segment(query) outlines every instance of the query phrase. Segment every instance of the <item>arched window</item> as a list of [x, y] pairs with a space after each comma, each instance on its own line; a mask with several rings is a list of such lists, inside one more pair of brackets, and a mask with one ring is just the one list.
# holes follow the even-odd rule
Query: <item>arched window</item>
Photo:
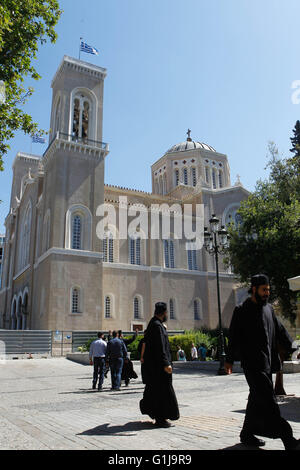
[[71, 248], [74, 249], [80, 250], [82, 247], [82, 234], [81, 236], [82, 230], [82, 222], [81, 217], [79, 214], [75, 214], [72, 218], [72, 243]]
[[14, 330], [17, 328], [17, 323], [16, 308], [17, 310], [16, 302], [16, 298], [14, 298], [13, 301], [11, 311], [11, 329]]
[[175, 266], [174, 248], [174, 244], [173, 240], [164, 240], [164, 249], [165, 267], [168, 268], [174, 268]]
[[77, 287], [73, 287], [71, 293], [71, 312], [74, 313], [80, 313], [80, 300], [81, 302], [80, 295], [80, 289]]
[[182, 172], [183, 176], [183, 183], [186, 185], [188, 185], [188, 172], [187, 168], [183, 168]]
[[105, 299], [105, 318], [110, 318], [111, 316], [111, 300], [110, 296], [106, 296]]
[[18, 300], [17, 307], [17, 330], [21, 330], [22, 328], [22, 297], [20, 296]]
[[103, 240], [103, 252], [104, 256], [103, 261], [106, 262], [114, 262], [114, 241], [112, 233], [110, 231], [106, 231]]
[[27, 326], [27, 322], [28, 308], [28, 294], [26, 291], [23, 299], [22, 308], [22, 318], [23, 320], [22, 325], [22, 329], [25, 330], [26, 330]]
[[136, 298], [135, 296], [133, 304], [134, 315], [134, 319], [139, 319], [141, 316], [141, 311], [140, 300], [137, 296]]
[[162, 196], [163, 192], [163, 180], [161, 175], [159, 178], [159, 194], [161, 194]]
[[89, 138], [89, 132], [90, 114], [91, 106], [89, 100], [84, 94], [80, 93], [80, 94], [76, 95], [73, 102], [73, 113], [72, 132], [72, 136], [73, 140], [79, 141], [84, 140]]
[[212, 173], [212, 185], [213, 189], [216, 189], [216, 172], [213, 168]]
[[23, 239], [24, 259], [22, 265], [25, 266], [29, 263], [29, 256], [30, 242], [31, 226], [31, 222], [32, 214], [31, 203], [27, 208], [25, 217], [24, 228], [23, 237], [25, 238]]
[[202, 320], [202, 304], [200, 300], [201, 299], [195, 299], [193, 303], [194, 311], [194, 320]]
[[20, 270], [26, 266], [29, 262], [30, 238], [31, 232], [31, 228], [32, 212], [31, 203], [29, 203], [26, 208], [22, 223], [20, 234], [19, 246], [18, 261], [18, 269]]
[[167, 192], [167, 185], [166, 174], [164, 174], [163, 177], [163, 194], [164, 196]]
[[170, 319], [175, 319], [175, 303], [173, 299], [170, 299], [169, 302], [169, 313]]
[[41, 235], [42, 227], [42, 215], [39, 210], [38, 213], [37, 219], [36, 238], [36, 244], [35, 253], [35, 257], [38, 258], [40, 254]]
[[193, 167], [191, 169], [191, 175], [192, 185], [195, 187], [197, 183], [197, 180], [196, 169], [197, 168]]
[[136, 237], [138, 238], [130, 238], [130, 264], [134, 264], [139, 265], [141, 264], [141, 241], [140, 237]]
[[198, 270], [197, 259], [197, 252], [198, 251], [189, 249], [188, 251], [187, 249], [188, 265], [188, 269], [191, 270]]
[[87, 250], [87, 251], [91, 250], [92, 238], [92, 216], [90, 210], [86, 206], [79, 204], [74, 204], [67, 210], [66, 217], [65, 245], [65, 248], [70, 249]]
[[223, 175], [222, 171], [219, 171], [218, 175], [219, 183], [219, 188], [222, 188], [223, 186]]
[[60, 98], [59, 96], [55, 109], [55, 115], [54, 128], [54, 132], [60, 131]]
[[50, 247], [50, 210], [47, 210], [46, 214], [44, 218], [43, 231], [43, 241], [42, 250], [43, 252], [47, 251]]
[[209, 183], [209, 168], [207, 167], [205, 167], [205, 179], [206, 183], [210, 184]]
[[89, 115], [89, 103], [88, 101], [84, 101], [82, 115], [82, 137], [83, 139], [87, 139], [88, 137], [88, 133]]

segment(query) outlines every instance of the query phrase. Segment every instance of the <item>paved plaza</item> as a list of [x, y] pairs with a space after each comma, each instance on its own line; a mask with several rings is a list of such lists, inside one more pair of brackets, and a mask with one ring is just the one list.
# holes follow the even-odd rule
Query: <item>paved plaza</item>
[[[248, 393], [248, 388], [243, 374], [235, 373], [231, 376], [219, 376], [215, 373], [187, 367], [174, 370], [173, 381], [178, 400], [181, 416], [174, 427], [167, 429], [156, 429], [149, 417], [141, 414], [139, 410], [139, 402], [142, 397], [144, 386], [141, 380], [139, 362], [134, 362], [135, 369], [138, 374], [138, 379], [132, 380], [128, 388], [122, 384], [120, 392], [110, 391], [110, 376], [105, 380], [103, 392], [92, 390], [92, 367], [76, 363], [64, 358], [9, 360], [0, 365], [0, 449], [65, 450], [170, 450], [246, 450], [239, 442], [239, 435], [243, 421]], [[290, 422], [296, 438], [300, 438], [300, 374], [284, 374], [284, 382], [286, 393], [295, 395], [279, 399], [282, 415]], [[267, 450], [284, 450], [280, 440], [266, 439], [266, 445], [260, 452]]]

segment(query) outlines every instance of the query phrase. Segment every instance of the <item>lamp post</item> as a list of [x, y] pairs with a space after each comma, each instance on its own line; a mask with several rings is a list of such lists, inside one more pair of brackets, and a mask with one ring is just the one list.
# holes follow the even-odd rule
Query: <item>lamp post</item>
[[219, 323], [219, 352], [220, 364], [218, 372], [218, 375], [226, 375], [225, 364], [225, 359], [226, 357], [224, 345], [224, 338], [222, 326], [221, 309], [220, 295], [219, 276], [219, 254], [223, 253], [224, 249], [228, 247], [229, 234], [223, 225], [219, 231], [219, 220], [214, 213], [209, 221], [211, 233], [206, 226], [204, 229], [204, 246], [206, 250], [210, 255], [215, 256], [216, 268], [217, 290], [218, 311]]

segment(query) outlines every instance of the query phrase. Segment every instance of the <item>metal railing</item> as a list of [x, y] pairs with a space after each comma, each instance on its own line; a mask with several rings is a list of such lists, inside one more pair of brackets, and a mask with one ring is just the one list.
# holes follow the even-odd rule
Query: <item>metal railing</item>
[[104, 150], [108, 150], [108, 144], [103, 142], [90, 139], [83, 137], [79, 137], [75, 135], [64, 133], [60, 131], [57, 131], [51, 140], [47, 148], [44, 153], [44, 156], [55, 140], [60, 139], [71, 143], [71, 142], [89, 146], [92, 147], [98, 148]]

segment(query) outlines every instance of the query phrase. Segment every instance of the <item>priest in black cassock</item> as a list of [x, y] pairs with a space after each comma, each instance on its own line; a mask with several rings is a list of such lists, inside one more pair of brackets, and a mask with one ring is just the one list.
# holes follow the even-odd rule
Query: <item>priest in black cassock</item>
[[293, 437], [293, 432], [289, 423], [281, 416], [279, 407], [277, 403], [272, 380], [272, 374], [280, 370], [281, 366], [279, 355], [279, 348], [283, 348], [287, 352], [292, 352], [292, 340], [286, 330], [275, 315], [273, 308], [268, 302], [270, 291], [269, 278], [263, 274], [257, 274], [251, 278], [251, 296], [241, 305], [235, 308], [229, 330], [229, 340], [225, 366], [228, 373], [232, 373], [232, 365], [235, 360], [240, 360], [250, 390], [244, 423], [240, 436], [240, 440], [245, 445], [258, 447], [266, 444], [262, 439], [258, 439], [255, 435], [281, 439], [286, 450], [299, 450], [300, 446], [299, 441]]
[[163, 302], [157, 302], [155, 306], [154, 316], [149, 323], [144, 336], [145, 345], [145, 349], [143, 357], [143, 380], [146, 385], [144, 391], [143, 398], [140, 402], [140, 409], [142, 414], [146, 414], [155, 420], [155, 425], [159, 427], [168, 427], [172, 425], [167, 420], [175, 420], [179, 419], [179, 409], [172, 383], [172, 367], [171, 354], [167, 331], [164, 323], [167, 319], [167, 305]]

